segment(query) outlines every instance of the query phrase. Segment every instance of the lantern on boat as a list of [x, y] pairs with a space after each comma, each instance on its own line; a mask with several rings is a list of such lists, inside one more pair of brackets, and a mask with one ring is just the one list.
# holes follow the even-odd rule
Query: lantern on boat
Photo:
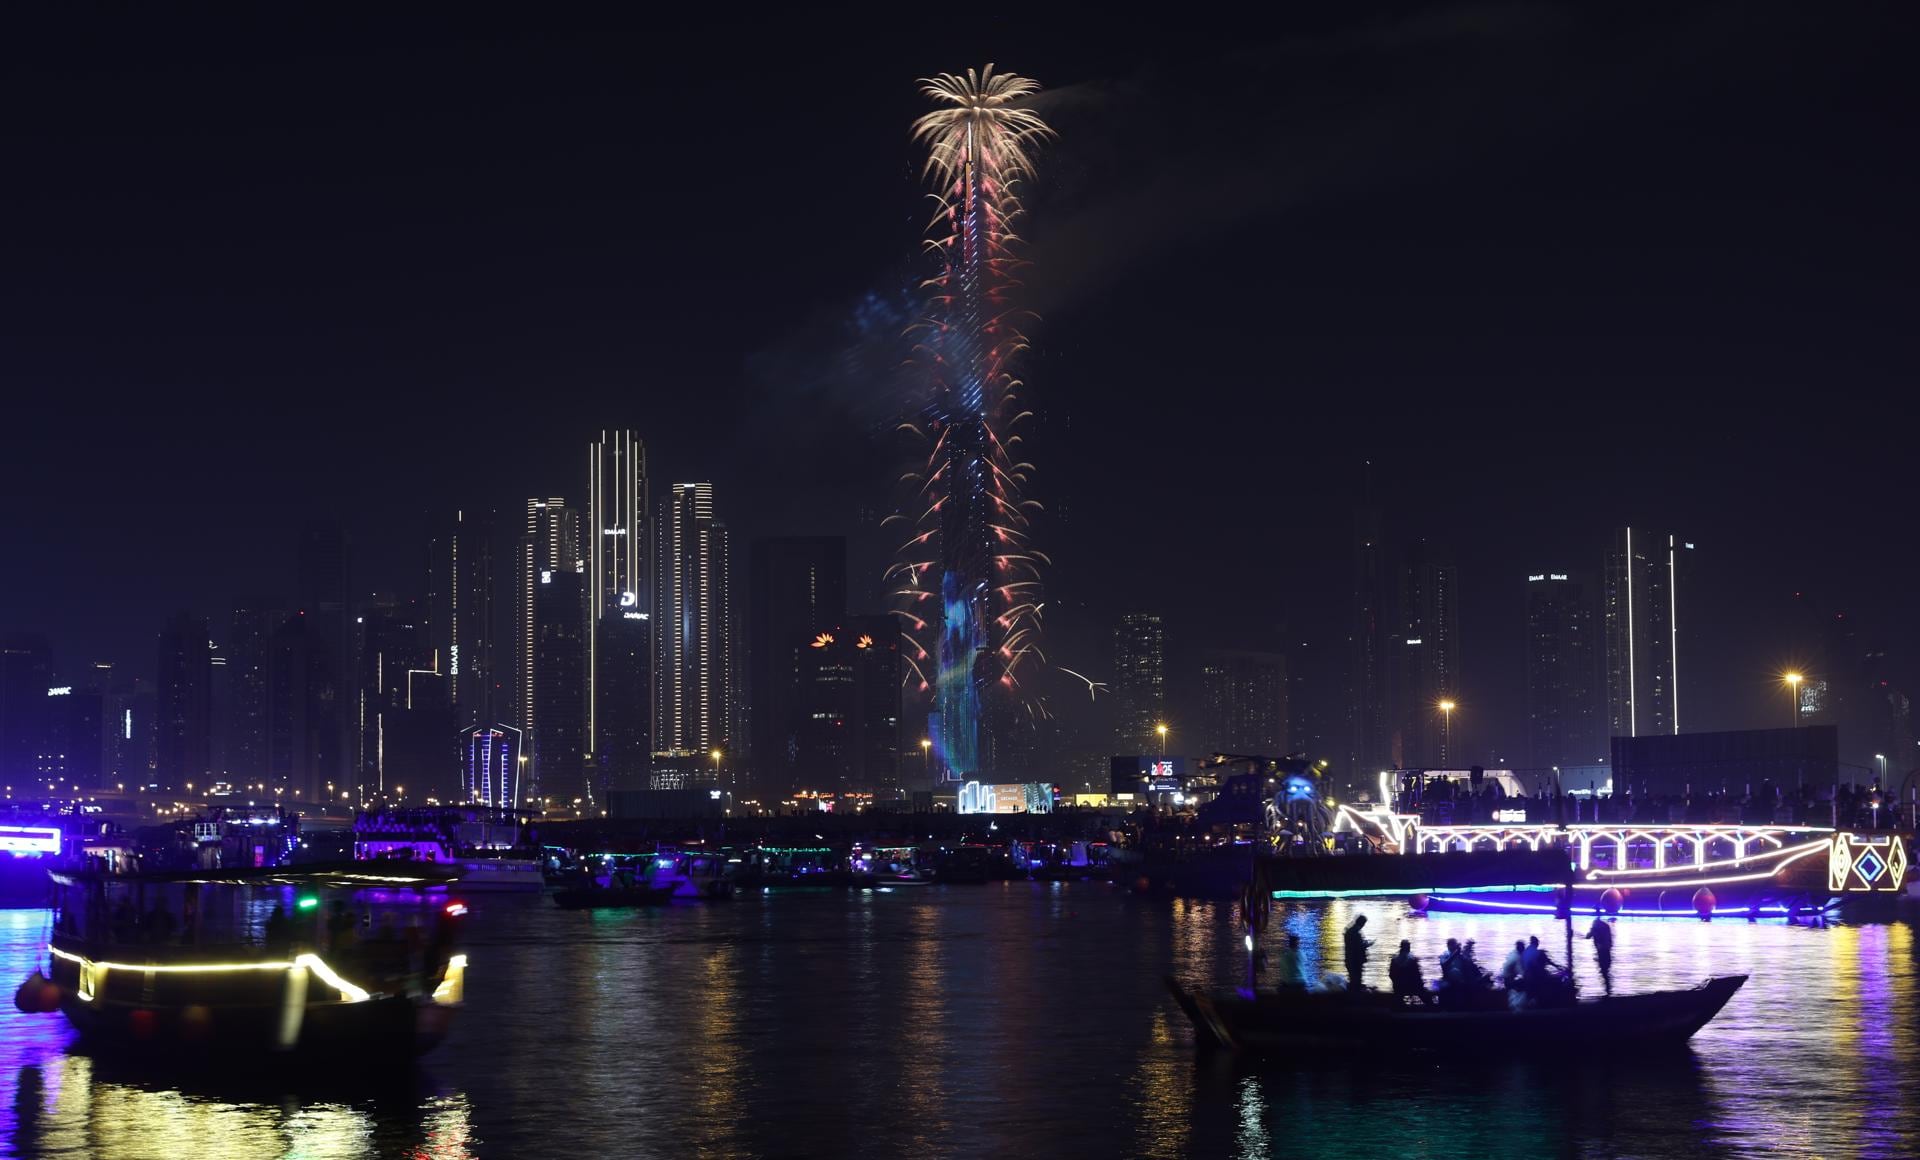
[[1710, 920], [1717, 900], [1709, 888], [1703, 886], [1696, 891], [1692, 898], [1693, 907], [1703, 922]]
[[1610, 888], [1603, 892], [1600, 898], [1600, 907], [1609, 914], [1617, 915], [1622, 907], [1623, 897], [1618, 888]]

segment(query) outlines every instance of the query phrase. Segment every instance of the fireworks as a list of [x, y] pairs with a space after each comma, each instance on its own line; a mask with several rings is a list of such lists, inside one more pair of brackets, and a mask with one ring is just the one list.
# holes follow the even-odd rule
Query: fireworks
[[1022, 101], [1040, 91], [1035, 81], [987, 68], [925, 79], [921, 91], [939, 106], [913, 124], [914, 141], [924, 143], [937, 208], [925, 245], [939, 259], [940, 271], [926, 282], [927, 312], [914, 326], [916, 364], [926, 372], [930, 394], [920, 420], [902, 426], [922, 442], [924, 466], [903, 479], [914, 490], [896, 520], [913, 528], [888, 576], [903, 629], [909, 691], [927, 700], [930, 732], [947, 779], [960, 780], [1015, 762], [1014, 731], [1045, 711], [1039, 699], [1026, 693], [1022, 673], [1030, 662], [1045, 663], [1040, 647], [1040, 565], [1050, 562], [1031, 545], [1029, 517], [1040, 505], [1022, 495], [1033, 465], [1017, 459], [1018, 425], [1032, 414], [1016, 405], [1021, 385], [1012, 367], [1028, 344], [1019, 327], [1026, 314], [1013, 302], [1023, 261], [1018, 254], [1019, 183], [1032, 172], [1030, 148], [1052, 132]]

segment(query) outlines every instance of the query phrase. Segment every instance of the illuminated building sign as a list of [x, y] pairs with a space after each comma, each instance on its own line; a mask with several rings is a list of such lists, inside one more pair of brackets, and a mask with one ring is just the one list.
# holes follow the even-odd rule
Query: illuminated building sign
[[1855, 893], [1872, 892], [1897, 893], [1902, 890], [1910, 860], [1903, 841], [1898, 835], [1871, 837], [1843, 833], [1834, 834], [1829, 853], [1829, 889], [1835, 892]]
[[1051, 784], [1044, 783], [984, 784], [976, 781], [963, 784], [958, 791], [957, 812], [962, 814], [985, 813], [1051, 813], [1053, 800]]
[[58, 854], [60, 847], [60, 832], [57, 828], [41, 827], [28, 827], [0, 824], [0, 851], [16, 854]]
[[1565, 581], [1569, 579], [1569, 574], [1559, 573], [1549, 573], [1547, 574], [1531, 574], [1527, 577], [1529, 582], [1550, 581]]
[[52, 697], [59, 696], [70, 695], [73, 691], [71, 686], [61, 686], [48, 688], [48, 696]]
[[645, 621], [649, 619], [649, 614], [640, 612], [630, 611], [622, 613], [622, 619]]
[[625, 591], [620, 594], [619, 601], [620, 608], [633, 608], [637, 606], [638, 600], [637, 594], [632, 591]]
[[1523, 809], [1504, 809], [1494, 811], [1493, 820], [1498, 823], [1519, 823], [1524, 824], [1527, 820], [1527, 812]]

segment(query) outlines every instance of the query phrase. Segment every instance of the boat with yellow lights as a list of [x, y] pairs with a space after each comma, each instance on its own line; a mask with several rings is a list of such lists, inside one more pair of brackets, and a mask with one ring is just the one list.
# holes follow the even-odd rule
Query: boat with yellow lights
[[62, 1012], [94, 1050], [165, 1055], [168, 1060], [236, 1065], [276, 1058], [375, 1065], [408, 1060], [440, 1043], [463, 1003], [467, 956], [456, 949], [465, 904], [446, 896], [457, 868], [363, 863], [141, 874], [53, 873], [54, 919], [45, 964], [20, 986], [15, 1003], [26, 1011]]

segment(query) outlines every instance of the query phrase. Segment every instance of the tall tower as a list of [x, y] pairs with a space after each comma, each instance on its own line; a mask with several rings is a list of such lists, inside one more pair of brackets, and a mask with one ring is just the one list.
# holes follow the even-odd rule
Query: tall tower
[[725, 525], [716, 517], [712, 486], [708, 483], [678, 483], [660, 505], [655, 531], [654, 722], [652, 733], [656, 781], [662, 789], [712, 779], [714, 766], [707, 758], [714, 749], [731, 761], [733, 710], [731, 659], [731, 609], [729, 537]]
[[1450, 555], [1422, 541], [1408, 546], [1398, 572], [1397, 615], [1389, 652], [1397, 659], [1390, 686], [1395, 764], [1404, 767], [1446, 766], [1459, 756], [1459, 744], [1449, 745], [1449, 731], [1439, 702], [1457, 697], [1461, 691], [1457, 568]]
[[1161, 619], [1157, 614], [1131, 613], [1122, 616], [1114, 635], [1114, 672], [1112, 687], [1120, 712], [1120, 730], [1118, 739], [1122, 752], [1144, 754], [1157, 752], [1160, 744], [1158, 729], [1165, 719], [1164, 634]]
[[[580, 511], [559, 497], [526, 500], [526, 526], [522, 527], [516, 582], [515, 636], [518, 640], [518, 682], [514, 697], [522, 750], [532, 753], [533, 775], [519, 783], [522, 793], [569, 803], [574, 795], [574, 774], [562, 754], [569, 745], [541, 747], [541, 706], [555, 704], [567, 719], [554, 725], [568, 734], [573, 731], [571, 703], [586, 704], [586, 588], [580, 556]], [[581, 658], [574, 662], [563, 655], [571, 635], [560, 627], [544, 641], [541, 637], [541, 613], [577, 628]], [[541, 779], [541, 753], [556, 753], [549, 763], [565, 785], [545, 785]], [[579, 689], [542, 689], [541, 683], [578, 679]], [[586, 710], [580, 714], [580, 747], [586, 750]], [[578, 616], [566, 607], [568, 596], [581, 599]]]
[[645, 445], [630, 431], [603, 430], [588, 449], [588, 571], [587, 750], [607, 784], [633, 785], [645, 773], [648, 760], [647, 623], [652, 607], [646, 518], [649, 506]]
[[1198, 728], [1200, 747], [1212, 752], [1277, 757], [1288, 753], [1288, 710], [1286, 658], [1282, 654], [1240, 650], [1216, 650], [1204, 655], [1199, 673], [1203, 716]]
[[501, 661], [508, 654], [498, 645], [502, 630], [496, 595], [494, 513], [458, 510], [432, 540], [429, 567], [430, 666], [444, 676], [451, 705], [462, 722], [492, 723], [503, 710], [499, 695], [502, 682]]
[[1615, 531], [1605, 560], [1602, 605], [1606, 651], [1607, 722], [1611, 737], [1680, 732], [1680, 706], [1677, 680], [1679, 639], [1678, 596], [1683, 557], [1693, 546], [1672, 535], [1654, 535], [1628, 526]]
[[[762, 538], [752, 542], [749, 565], [747, 647], [749, 672], [747, 689], [752, 718], [751, 759], [756, 791], [764, 798], [786, 795], [799, 786], [797, 776], [802, 772], [800, 739], [806, 702], [802, 694], [801, 662], [811, 660], [802, 652], [817, 635], [836, 626], [847, 611], [847, 541], [839, 536]], [[892, 632], [886, 634], [888, 646], [896, 646]], [[898, 649], [891, 649], [897, 666]]]
[[989, 67], [926, 79], [922, 90], [939, 108], [915, 122], [914, 137], [928, 146], [927, 167], [941, 208], [930, 225], [929, 247], [940, 257], [940, 271], [928, 281], [928, 313], [916, 328], [916, 358], [929, 377], [930, 397], [911, 429], [923, 440], [924, 466], [907, 480], [915, 488], [895, 518], [916, 528], [887, 577], [905, 635], [902, 647], [909, 696], [926, 710], [935, 767], [951, 782], [1015, 763], [1013, 733], [1045, 714], [1045, 706], [1022, 686], [1028, 661], [1039, 663], [1041, 553], [1031, 546], [1030, 518], [1039, 505], [1023, 496], [1033, 465], [1018, 459], [1017, 427], [1025, 417], [1015, 363], [1028, 344], [1019, 329], [1026, 316], [1015, 301], [1022, 264], [1015, 225], [1022, 212], [1017, 187], [1033, 171], [1027, 150], [1051, 131], [1024, 103], [1040, 89], [1036, 83]]
[[212, 649], [206, 620], [181, 611], [167, 621], [158, 638], [156, 689], [155, 769], [158, 784], [165, 790], [182, 790], [188, 782], [204, 788], [212, 766], [211, 745]]
[[587, 591], [585, 573], [575, 570], [542, 571], [537, 579], [534, 598], [535, 637], [532, 666], [532, 776], [539, 797], [561, 810], [598, 808], [596, 787], [589, 775], [586, 746]]
[[229, 707], [227, 769], [231, 779], [243, 785], [265, 780], [269, 766], [269, 680], [270, 646], [274, 632], [285, 616], [277, 601], [263, 598], [245, 598], [235, 601], [227, 633], [227, 677], [229, 685]]
[[1525, 600], [1526, 634], [1525, 676], [1528, 717], [1528, 764], [1532, 769], [1597, 763], [1603, 760], [1608, 746], [1601, 734], [1603, 708], [1597, 684], [1600, 669], [1598, 615], [1591, 586], [1575, 573], [1541, 571], [1528, 574]]

